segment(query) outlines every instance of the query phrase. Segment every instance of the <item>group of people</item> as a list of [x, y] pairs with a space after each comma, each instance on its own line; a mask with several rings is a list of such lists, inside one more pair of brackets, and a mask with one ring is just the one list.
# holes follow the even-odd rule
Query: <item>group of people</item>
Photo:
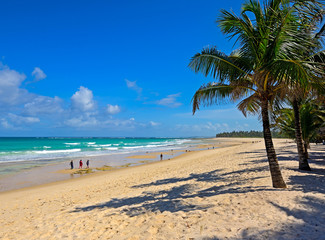
[[[79, 162], [79, 169], [82, 169], [83, 165], [83, 161], [81, 159]], [[75, 168], [74, 167], [74, 164], [72, 159], [70, 162], [71, 169]], [[89, 160], [86, 161], [87, 168], [89, 168]]]
[[[79, 169], [82, 169], [83, 165], [83, 161], [81, 159], [79, 162]], [[70, 165], [71, 169], [74, 169], [74, 164], [72, 159], [70, 162]], [[87, 160], [86, 163], [87, 167], [85, 168], [89, 168], [89, 160]], [[160, 160], [163, 160], [163, 154], [160, 155]]]

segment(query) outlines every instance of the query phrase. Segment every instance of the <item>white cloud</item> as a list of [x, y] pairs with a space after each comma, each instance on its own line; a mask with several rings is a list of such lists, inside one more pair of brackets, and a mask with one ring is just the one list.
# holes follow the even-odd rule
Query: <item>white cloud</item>
[[152, 126], [156, 126], [160, 125], [160, 123], [152, 121], [151, 121], [148, 123]]
[[31, 124], [40, 122], [40, 119], [36, 117], [27, 117], [21, 116], [11, 113], [9, 113], [8, 116], [11, 121], [12, 122], [18, 125]]
[[139, 95], [140, 94], [142, 93], [142, 88], [139, 87], [136, 83], [136, 81], [130, 81], [127, 79], [125, 79], [128, 89], [129, 88], [136, 91]]
[[227, 123], [223, 123], [222, 126], [226, 128], [229, 128], [229, 125]]
[[127, 79], [125, 79], [125, 81], [127, 85], [128, 88], [134, 90], [138, 95], [137, 100], [140, 100], [141, 98], [142, 92], [142, 88], [137, 85], [136, 82], [137, 81], [130, 81]]
[[29, 115], [48, 114], [58, 114], [63, 112], [64, 111], [61, 106], [61, 105], [63, 101], [58, 97], [50, 98], [52, 97], [42, 96], [37, 96], [37, 97], [32, 100], [32, 101], [25, 104], [24, 107], [24, 113]]
[[136, 122], [134, 118], [126, 119], [127, 120], [110, 118], [110, 119], [105, 118], [105, 119], [100, 116], [87, 116], [83, 115], [83, 116], [74, 117], [65, 121], [64, 120], [64, 124], [70, 127], [77, 128], [92, 128], [96, 127], [98, 129], [112, 129], [116, 131], [120, 130], [131, 129], [141, 126], [141, 123]]
[[[252, 117], [250, 116], [246, 118], [244, 116], [238, 109], [234, 108], [229, 108], [227, 109], [206, 109], [200, 110], [195, 113], [194, 117], [198, 119], [215, 120], [224, 120], [222, 121], [229, 120], [244, 120]], [[186, 112], [188, 113], [183, 113], [175, 114], [175, 116], [189, 118], [193, 118], [193, 114], [190, 112]]]
[[162, 99], [157, 101], [156, 104], [165, 106], [174, 108], [176, 107], [180, 107], [178, 106], [183, 105], [179, 102], [177, 102], [177, 98], [182, 94], [180, 93], [176, 93], [178, 94], [173, 94], [169, 95], [166, 97]]
[[92, 91], [85, 87], [81, 86], [77, 92], [71, 97], [71, 101], [72, 109], [77, 110], [79, 110], [84, 112], [91, 111], [95, 109], [95, 102], [93, 99], [93, 95]]
[[116, 127], [120, 127], [124, 129], [128, 129], [133, 128], [138, 125], [138, 124], [133, 117], [129, 119], [124, 120], [122, 119], [112, 119], [104, 122], [105, 126], [105, 127], [109, 127], [113, 126]]
[[46, 78], [47, 77], [45, 73], [38, 67], [35, 67], [32, 73], [32, 76], [34, 76], [35, 81], [38, 81]]
[[220, 124], [221, 123], [216, 123], [214, 124], [210, 122], [205, 122], [207, 123], [197, 124], [192, 124], [194, 125], [188, 124], [180, 124], [176, 125], [176, 129], [185, 132], [195, 134], [199, 134], [204, 135], [208, 134], [213, 135], [218, 132], [223, 131], [229, 131], [229, 127], [228, 124], [224, 123]]
[[0, 121], [2, 127], [6, 129], [14, 129], [14, 126], [7, 121], [7, 119], [3, 118], [1, 118]]
[[76, 117], [66, 120], [64, 123], [68, 126], [76, 128], [85, 127], [93, 127], [98, 126], [99, 123], [97, 119], [93, 117], [89, 117], [79, 116], [77, 117]]
[[0, 105], [14, 105], [26, 102], [34, 95], [27, 92], [29, 91], [20, 88], [21, 83], [26, 79], [25, 75], [14, 70], [12, 70], [8, 67], [3, 65], [0, 62]]
[[113, 105], [107, 104], [107, 111], [108, 113], [113, 115], [118, 113], [122, 110], [121, 109], [118, 105]]

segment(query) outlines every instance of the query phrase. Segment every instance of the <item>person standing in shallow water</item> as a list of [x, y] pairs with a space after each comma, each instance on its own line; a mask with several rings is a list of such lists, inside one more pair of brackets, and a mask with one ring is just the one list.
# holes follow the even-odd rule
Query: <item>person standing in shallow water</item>
[[86, 161], [87, 168], [89, 168], [89, 160]]
[[72, 161], [71, 159], [70, 164], [72, 170], [74, 168], [73, 164], [73, 160]]
[[82, 160], [80, 160], [79, 163], [79, 168], [82, 168], [83, 164]]
[[164, 159], [163, 158], [163, 154], [160, 155], [160, 160]]

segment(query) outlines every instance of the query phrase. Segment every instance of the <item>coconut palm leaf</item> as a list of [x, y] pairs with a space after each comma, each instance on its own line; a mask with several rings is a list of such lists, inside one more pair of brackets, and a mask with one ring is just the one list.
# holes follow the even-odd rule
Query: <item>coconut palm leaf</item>
[[255, 94], [254, 94], [244, 99], [240, 102], [238, 103], [237, 108], [242, 112], [245, 117], [247, 117], [248, 112], [249, 113], [253, 115], [259, 114], [260, 110], [260, 102], [257, 97], [256, 98]]
[[234, 87], [229, 85], [220, 83], [215, 83], [217, 84], [211, 83], [213, 84], [209, 84], [201, 86], [201, 88], [196, 91], [192, 99], [193, 110], [193, 114], [198, 110], [199, 110], [200, 105], [208, 106], [213, 104], [217, 104], [220, 102], [224, 102], [231, 99], [232, 98], [232, 94]]
[[247, 76], [247, 72], [243, 70], [240, 66], [236, 66], [241, 62], [238, 59], [235, 63], [232, 58], [223, 53], [219, 51], [214, 47], [208, 48], [203, 49], [201, 53], [198, 53], [193, 56], [189, 65], [190, 68], [195, 72], [200, 72], [207, 76], [211, 76], [214, 78], [220, 79], [221, 83], [231, 78], [243, 78]]
[[[324, 126], [325, 118], [325, 111], [321, 109], [319, 105], [312, 100], [308, 98], [301, 104], [299, 109], [302, 131], [302, 136], [305, 143], [309, 144], [312, 139], [314, 139], [317, 134], [319, 129]], [[276, 120], [275, 127], [280, 130], [282, 134], [293, 139], [297, 138], [296, 137], [295, 132], [295, 121], [293, 109], [287, 108], [283, 108], [285, 109], [281, 109], [277, 112], [278, 116]]]
[[275, 127], [280, 130], [280, 134], [286, 137], [293, 139], [295, 138], [295, 122], [293, 110], [288, 108], [284, 108], [286, 109], [281, 109], [278, 113], [278, 117], [276, 118]]

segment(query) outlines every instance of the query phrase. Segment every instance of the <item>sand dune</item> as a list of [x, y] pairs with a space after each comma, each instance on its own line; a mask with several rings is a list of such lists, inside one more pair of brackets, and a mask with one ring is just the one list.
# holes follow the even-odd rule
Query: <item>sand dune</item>
[[310, 164], [314, 172], [309, 173], [298, 171], [296, 147], [292, 141], [275, 139], [275, 143], [283, 175], [288, 185], [287, 189], [275, 189], [271, 187], [271, 181], [264, 146], [262, 139], [236, 140], [238, 145], [217, 149], [186, 153], [171, 160], [161, 161], [145, 165], [99, 173], [81, 178], [13, 191], [0, 194], [1, 205], [0, 230], [1, 239], [204, 239], [208, 240], [217, 239], [325, 239], [324, 223], [325, 219], [325, 166], [324, 155], [325, 145], [312, 146]]

